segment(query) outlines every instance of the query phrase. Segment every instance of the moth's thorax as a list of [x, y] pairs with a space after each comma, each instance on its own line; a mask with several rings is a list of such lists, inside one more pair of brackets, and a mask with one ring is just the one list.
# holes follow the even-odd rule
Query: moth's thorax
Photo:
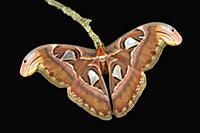
[[97, 49], [97, 51], [96, 55], [100, 57], [103, 56], [107, 55], [106, 50], [106, 48], [101, 46]]
[[100, 69], [104, 75], [105, 74], [108, 72], [108, 68], [107, 65], [106, 60], [108, 56], [108, 54], [106, 52], [106, 48], [102, 46], [100, 46], [97, 50], [97, 51], [96, 55], [98, 60], [100, 64]]

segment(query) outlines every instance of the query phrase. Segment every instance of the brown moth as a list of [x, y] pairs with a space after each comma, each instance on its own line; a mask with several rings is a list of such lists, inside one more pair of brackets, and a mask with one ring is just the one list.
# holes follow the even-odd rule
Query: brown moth
[[[133, 108], [144, 89], [146, 85], [146, 77], [144, 72], [152, 68], [158, 60], [161, 54], [163, 49], [166, 45], [175, 46], [179, 45], [182, 41], [180, 34], [171, 26], [167, 24], [158, 22], [152, 22], [140, 26], [132, 30], [119, 38], [111, 44], [105, 47], [103, 43], [96, 43], [96, 50], [68, 44], [49, 44], [38, 47], [31, 51], [24, 59], [21, 66], [20, 72], [22, 76], [26, 77], [31, 75], [35, 72], [39, 72], [53, 84], [60, 88], [67, 88], [68, 97], [74, 102], [94, 116], [104, 120], [110, 120], [113, 114], [117, 117], [121, 117], [125, 115]], [[106, 86], [102, 74], [109, 74], [109, 87]]]

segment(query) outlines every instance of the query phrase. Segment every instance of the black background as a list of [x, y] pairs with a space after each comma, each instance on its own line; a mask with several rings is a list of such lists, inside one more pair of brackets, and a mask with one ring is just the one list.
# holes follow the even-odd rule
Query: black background
[[[87, 47], [94, 48], [93, 44], [87, 34], [82, 27], [60, 11], [41, 0], [34, 0], [32, 1], [14, 1], [2, 5], [5, 9], [0, 13], [3, 13], [2, 26], [1, 32], [3, 33], [2, 40], [6, 42], [2, 46], [3, 55], [2, 62], [3, 66], [2, 73], [6, 73], [2, 81], [7, 85], [1, 88], [6, 91], [3, 100], [4, 106], [2, 107], [5, 125], [7, 130], [24, 131], [46, 131], [61, 130], [67, 132], [71, 130], [84, 132], [113, 131], [134, 132], [138, 131], [159, 132], [168, 131], [193, 130], [195, 126], [194, 122], [199, 116], [194, 113], [197, 112], [198, 102], [195, 90], [199, 88], [194, 76], [197, 75], [196, 69], [198, 68], [193, 62], [197, 61], [198, 53], [191, 50], [195, 45], [195, 31], [197, 20], [191, 17], [197, 13], [197, 8], [190, 6], [191, 3], [175, 3], [172, 1], [113, 1], [81, 1], [71, 0], [59, 1], [72, 8], [82, 16], [93, 20], [91, 24], [92, 28], [99, 36], [106, 46], [125, 33], [138, 26], [145, 23], [155, 21], [164, 22], [169, 24], [176, 28], [183, 37], [183, 43], [177, 47], [166, 47], [159, 61], [154, 68], [146, 73], [148, 83], [146, 88], [136, 105], [126, 116], [118, 119], [114, 117], [111, 121], [102, 121], [90, 115], [67, 98], [66, 89], [58, 89], [37, 73], [28, 78], [24, 78], [19, 75], [19, 71], [21, 63], [24, 57], [29, 51], [38, 46], [49, 43], [65, 43]], [[195, 65], [195, 67], [190, 66]]]

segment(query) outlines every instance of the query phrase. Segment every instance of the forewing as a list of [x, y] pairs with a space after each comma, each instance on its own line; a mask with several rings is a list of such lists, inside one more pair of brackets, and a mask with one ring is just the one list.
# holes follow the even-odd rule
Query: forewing
[[156, 30], [158, 30], [158, 26], [159, 26], [163, 23], [150, 23], [143, 25], [136, 28], [127, 33], [118, 39], [113, 43], [107, 47], [108, 54], [109, 53], [113, 53], [112, 54], [117, 52], [118, 53], [114, 55], [119, 57], [120, 58], [124, 58], [122, 59], [127, 61], [125, 62], [129, 62], [131, 66], [140, 71], [145, 71], [151, 69], [155, 64], [158, 60], [163, 49], [166, 45], [166, 42], [162, 39], [160, 33]]

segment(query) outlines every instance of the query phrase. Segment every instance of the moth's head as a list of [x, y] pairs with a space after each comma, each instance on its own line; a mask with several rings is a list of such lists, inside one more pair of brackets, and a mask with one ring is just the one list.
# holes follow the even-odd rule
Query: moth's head
[[42, 57], [38, 50], [36, 49], [34, 50], [33, 50], [26, 55], [22, 62], [22, 64], [20, 70], [20, 74], [24, 77], [30, 76], [37, 71], [39, 65], [42, 61]]
[[164, 23], [157, 23], [156, 26], [156, 33], [157, 33], [159, 38], [163, 39], [168, 45], [172, 46], [176, 46], [180, 44], [181, 44], [182, 40], [182, 38], [180, 34], [178, 33], [176, 29], [169, 25]]

